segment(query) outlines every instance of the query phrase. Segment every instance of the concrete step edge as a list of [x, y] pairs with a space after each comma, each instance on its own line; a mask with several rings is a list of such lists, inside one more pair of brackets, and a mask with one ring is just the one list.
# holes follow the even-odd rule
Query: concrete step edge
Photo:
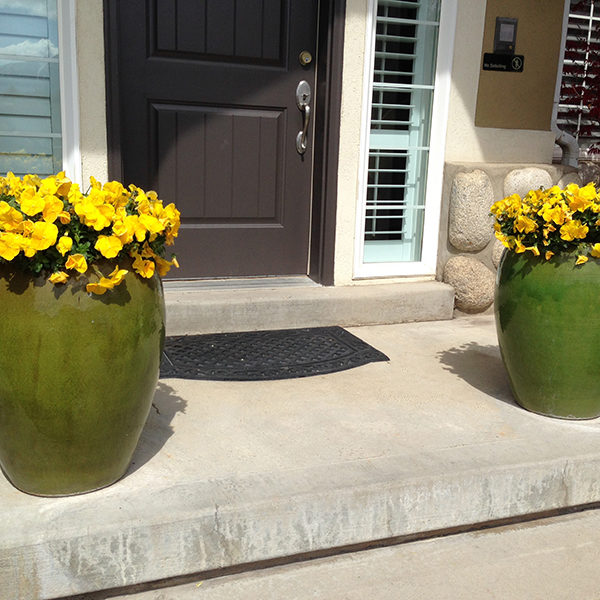
[[[25, 531], [1, 548], [0, 589], [16, 590], [15, 599], [36, 597], [40, 600], [127, 586], [238, 565], [417, 534], [600, 502], [600, 493], [595, 482], [600, 462], [600, 454], [494, 468], [489, 466], [461, 469], [459, 463], [453, 473], [443, 472], [434, 457], [422, 466], [423, 475], [406, 479], [403, 468], [390, 459], [373, 460], [371, 465], [346, 465], [342, 472], [336, 467], [300, 472], [286, 472], [271, 476], [259, 475], [234, 480], [189, 482], [163, 489], [159, 486], [144, 493], [143, 512], [130, 505], [127, 513], [114, 514], [114, 499], [106, 496], [91, 504], [74, 503], [73, 510], [59, 515], [43, 515], [51, 521], [42, 540], [35, 531]], [[35, 579], [21, 577], [26, 564], [36, 564]], [[85, 569], [85, 565], [102, 564], [102, 569]], [[97, 515], [112, 515], [111, 519], [99, 520]], [[59, 576], [68, 569], [70, 580]], [[81, 570], [64, 566], [81, 565]]]
[[[356, 549], [346, 553], [322, 557], [316, 556], [294, 562], [254, 565], [253, 570], [236, 570], [198, 574], [186, 580], [159, 582], [149, 586], [119, 590], [113, 598], [117, 600], [191, 600], [201, 595], [207, 600], [227, 600], [241, 598], [248, 600], [267, 600], [317, 598], [356, 600], [368, 597], [375, 600], [426, 598], [472, 598], [528, 600], [542, 597], [548, 600], [595, 597], [600, 586], [600, 573], [595, 566], [600, 558], [600, 542], [592, 533], [600, 524], [600, 512], [597, 508], [556, 516], [542, 516], [522, 522], [498, 524], [485, 530], [475, 530], [381, 547]], [[92, 596], [85, 600], [100, 600], [101, 596]]]
[[454, 289], [439, 281], [393, 284], [329, 287], [312, 286], [284, 288], [214, 290], [166, 290], [165, 297], [167, 312], [167, 335], [177, 335], [310, 327], [339, 325], [345, 327], [354, 326], [451, 319], [453, 315]]

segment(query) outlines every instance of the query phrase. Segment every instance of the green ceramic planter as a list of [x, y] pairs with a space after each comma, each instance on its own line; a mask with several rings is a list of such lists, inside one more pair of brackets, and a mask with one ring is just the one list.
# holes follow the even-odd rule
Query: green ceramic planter
[[600, 296], [600, 262], [592, 260], [580, 266], [575, 266], [576, 254], [566, 254], [554, 257], [548, 261], [534, 255], [505, 252], [499, 267], [496, 290], [495, 309], [499, 345], [516, 401], [524, 408], [540, 414], [568, 419], [588, 419], [600, 416], [600, 312], [598, 300]]
[[123, 476], [128, 466], [149, 412], [158, 377], [161, 350], [164, 339], [164, 302], [160, 278], [142, 279], [130, 271], [121, 285], [101, 296], [92, 296], [85, 291], [86, 277], [71, 278], [67, 284], [55, 286], [42, 278], [35, 279], [22, 273], [11, 273], [5, 266], [0, 275], [0, 465], [14, 487], [32, 494], [48, 496], [77, 494], [105, 487]]

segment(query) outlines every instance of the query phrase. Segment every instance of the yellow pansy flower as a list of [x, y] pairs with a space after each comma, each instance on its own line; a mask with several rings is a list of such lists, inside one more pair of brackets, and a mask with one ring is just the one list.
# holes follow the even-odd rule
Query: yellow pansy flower
[[63, 211], [64, 207], [63, 203], [60, 199], [55, 196], [45, 196], [44, 199], [45, 204], [42, 213], [43, 219], [48, 222], [53, 223]]
[[91, 283], [86, 285], [86, 291], [100, 295], [104, 294], [108, 290], [113, 289], [114, 287], [122, 282], [125, 276], [129, 271], [125, 269], [121, 269], [117, 266], [108, 277], [101, 277], [98, 283]]
[[58, 214], [59, 221], [60, 219], [61, 224], [65, 225], [70, 223], [71, 221], [71, 216], [69, 212], [63, 211]]
[[159, 276], [164, 277], [169, 271], [171, 267], [176, 264], [176, 261], [169, 261], [162, 258], [158, 256], [155, 256], [154, 259]]
[[125, 276], [129, 271], [125, 269], [121, 269], [117, 266], [111, 273], [109, 276], [110, 281], [112, 282], [114, 286], [119, 285], [123, 280]]
[[49, 278], [49, 281], [54, 284], [61, 284], [66, 282], [69, 276], [66, 272], [62, 271], [61, 271], [53, 273]]
[[141, 242], [145, 240], [147, 230], [141, 222], [139, 217], [135, 215], [132, 215], [127, 218], [127, 223], [129, 227], [130, 225], [135, 235], [135, 239], [139, 242]]
[[590, 255], [595, 258], [600, 258], [600, 243], [596, 243], [592, 245]]
[[42, 179], [39, 186], [39, 194], [42, 196], [52, 195], [53, 196], [55, 195], [58, 189], [58, 185], [55, 177], [52, 176]]
[[164, 229], [164, 225], [155, 217], [151, 215], [146, 214], [142, 214], [139, 218], [141, 224], [152, 234], [156, 234], [162, 232]]
[[68, 199], [70, 203], [74, 205], [82, 201], [84, 197], [79, 187], [79, 185], [74, 183], [71, 186], [68, 193]]
[[88, 293], [92, 293], [98, 295], [102, 295], [109, 289], [103, 286], [99, 284], [101, 283], [88, 283], [86, 286], [86, 290]]
[[20, 211], [12, 207], [6, 201], [0, 201], [0, 227], [6, 231], [15, 231], [21, 228], [23, 220], [23, 216]]
[[560, 205], [552, 205], [548, 203], [545, 203], [539, 213], [545, 221], [549, 223], [553, 222], [557, 225], [562, 225], [565, 221], [567, 216], [563, 206], [559, 204]]
[[71, 186], [73, 185], [71, 181], [65, 176], [65, 172], [61, 170], [56, 176], [57, 191], [56, 192], [57, 195], [65, 197], [69, 194]]
[[518, 253], [522, 253], [526, 251], [527, 249], [527, 247], [522, 244], [521, 240], [517, 239], [515, 241], [515, 252]]
[[129, 200], [130, 194], [120, 182], [114, 181], [104, 183], [102, 190], [108, 194], [108, 200], [115, 208], [124, 207]]
[[116, 257], [123, 247], [123, 243], [121, 241], [118, 236], [112, 235], [110, 236], [100, 235], [94, 247], [106, 258], [112, 258]]
[[101, 190], [102, 186], [101, 186], [100, 182], [97, 181], [95, 177], [91, 176], [90, 177], [89, 179], [92, 190]]
[[52, 223], [48, 223], [44, 221], [38, 221], [33, 224], [33, 228], [30, 240], [32, 248], [38, 251], [45, 250], [56, 243], [58, 235], [58, 228]]
[[147, 196], [145, 192], [140, 188], [134, 186], [134, 190], [138, 192], [135, 200], [137, 206], [137, 210], [139, 214], [150, 214], [151, 210], [150, 205], [150, 201]]
[[97, 205], [89, 197], [74, 205], [75, 211], [85, 225], [92, 227], [97, 231], [99, 231], [111, 225], [114, 214], [114, 207], [106, 204], [101, 204]]
[[29, 220], [24, 220], [21, 225], [22, 233], [25, 236], [31, 236], [33, 232], [34, 228], [34, 222]]
[[588, 257], [584, 255], [578, 255], [575, 265], [579, 265], [583, 264], [588, 261]]
[[145, 278], [150, 278], [154, 275], [155, 269], [155, 263], [151, 260], [146, 260], [141, 257], [137, 252], [133, 256], [134, 260], [133, 265], [134, 270], [141, 276]]
[[22, 248], [21, 237], [20, 235], [12, 233], [0, 233], [0, 255], [4, 260], [11, 261], [18, 255]]
[[86, 260], [84, 256], [80, 254], [68, 255], [65, 267], [68, 269], [73, 269], [81, 273], [85, 273], [87, 271], [88, 267]]
[[4, 191], [7, 195], [11, 195], [17, 198], [19, 197], [22, 191], [24, 186], [21, 178], [17, 177], [13, 173], [9, 171], [6, 176], [6, 178], [2, 178], [0, 185], [0, 190]]
[[561, 239], [567, 241], [572, 241], [575, 239], [584, 239], [589, 231], [589, 227], [587, 225], [583, 225], [580, 220], [574, 220], [566, 222], [560, 229]]
[[33, 187], [38, 188], [41, 184], [41, 180], [39, 176], [34, 174], [28, 174], [23, 176], [23, 181], [24, 187]]
[[537, 225], [535, 221], [528, 217], [523, 215], [519, 215], [515, 220], [514, 229], [521, 233], [529, 233], [535, 231], [537, 227]]
[[72, 249], [73, 241], [69, 236], [62, 236], [58, 241], [56, 247], [60, 253], [63, 256]]
[[37, 194], [36, 189], [32, 187], [28, 187], [21, 193], [20, 202], [21, 211], [29, 216], [34, 216], [37, 214], [42, 212], [45, 206], [45, 201], [41, 195]]

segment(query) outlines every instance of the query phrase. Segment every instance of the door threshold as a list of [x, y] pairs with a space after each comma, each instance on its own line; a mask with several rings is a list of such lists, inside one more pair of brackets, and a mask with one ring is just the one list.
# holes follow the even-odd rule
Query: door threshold
[[261, 276], [241, 278], [194, 279], [184, 280], [167, 280], [163, 281], [165, 291], [221, 290], [242, 289], [276, 288], [299, 287], [322, 287], [317, 283], [306, 275], [302, 276]]

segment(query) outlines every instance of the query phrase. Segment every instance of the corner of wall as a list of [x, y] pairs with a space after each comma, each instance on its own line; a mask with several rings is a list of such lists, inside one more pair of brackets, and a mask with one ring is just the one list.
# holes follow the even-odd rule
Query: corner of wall
[[80, 112], [80, 146], [82, 166], [83, 182], [87, 182], [91, 174], [99, 180], [106, 181], [108, 177], [106, 126], [106, 105], [104, 43], [103, 8], [103, 0], [88, 0], [76, 4], [77, 57]]
[[336, 231], [336, 242], [334, 268], [334, 285], [348, 285], [352, 283], [354, 266], [355, 238], [361, 159], [361, 126], [363, 115], [363, 104], [364, 88], [363, 84], [368, 6], [368, 0], [347, 0], [344, 45], [341, 116], [340, 131], [338, 181], [338, 201]]

